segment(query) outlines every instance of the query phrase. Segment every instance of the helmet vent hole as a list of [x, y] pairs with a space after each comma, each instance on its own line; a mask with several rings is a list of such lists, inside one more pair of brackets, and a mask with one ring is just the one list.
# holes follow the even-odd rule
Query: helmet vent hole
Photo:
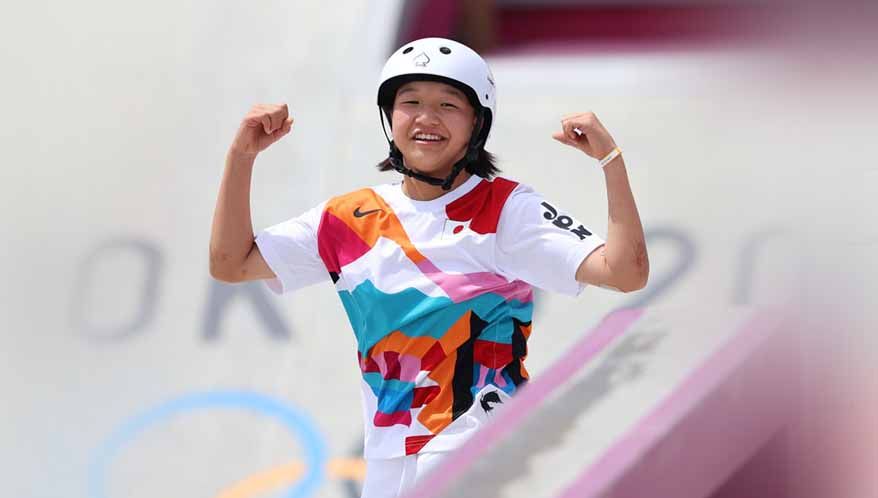
[[443, 46], [444, 47], [440, 47], [440, 52], [447, 55], [451, 53], [451, 49], [447, 47]]
[[405, 48], [402, 53], [405, 54], [407, 54], [413, 51], [413, 47], [412, 46], [408, 46], [410, 47]]
[[485, 95], [485, 99], [488, 100], [489, 98], [489, 94], [486, 93]]

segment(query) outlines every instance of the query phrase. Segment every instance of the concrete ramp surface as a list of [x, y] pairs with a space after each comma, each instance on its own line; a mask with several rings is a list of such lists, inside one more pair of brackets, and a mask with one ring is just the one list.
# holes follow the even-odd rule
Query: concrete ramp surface
[[494, 421], [427, 477], [407, 498], [460, 497], [641, 497], [645, 496], [708, 497], [778, 431], [784, 419], [785, 393], [792, 394], [786, 353], [779, 347], [780, 313], [742, 308], [732, 309], [695, 308], [691, 309], [633, 309], [614, 312], [572, 346], [569, 351], [498, 412]]

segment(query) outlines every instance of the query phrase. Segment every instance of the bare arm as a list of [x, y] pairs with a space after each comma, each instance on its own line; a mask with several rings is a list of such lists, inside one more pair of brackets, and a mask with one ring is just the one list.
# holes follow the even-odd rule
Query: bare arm
[[253, 168], [257, 154], [285, 135], [291, 130], [292, 119], [288, 117], [287, 105], [256, 105], [247, 115], [242, 122], [234, 141], [227, 155], [213, 220], [209, 250], [210, 276], [225, 282], [237, 282], [275, 277], [274, 272], [268, 267], [255, 243], [250, 210], [250, 191]]
[[593, 252], [581, 264], [576, 275], [578, 281], [628, 292], [641, 289], [647, 284], [649, 265], [643, 231], [633, 195], [630, 188], [624, 162], [620, 156], [605, 167], [605, 172], [607, 187], [609, 216], [607, 242], [605, 246]]
[[[642, 225], [630, 186], [623, 158], [619, 156], [604, 167], [607, 189], [609, 221], [607, 241], [605, 246], [591, 253], [580, 265], [576, 273], [576, 281], [627, 292], [638, 290], [646, 286], [649, 272], [649, 264]], [[615, 142], [593, 113], [584, 113], [565, 117], [562, 121], [563, 131], [552, 135], [556, 140], [581, 150], [593, 158], [600, 159], [616, 147]]]
[[236, 282], [259, 278], [272, 278], [274, 274], [263, 260], [254, 241], [250, 208], [250, 187], [255, 156], [239, 155], [230, 151], [227, 156], [213, 220], [210, 244], [210, 273], [216, 279], [228, 282]]

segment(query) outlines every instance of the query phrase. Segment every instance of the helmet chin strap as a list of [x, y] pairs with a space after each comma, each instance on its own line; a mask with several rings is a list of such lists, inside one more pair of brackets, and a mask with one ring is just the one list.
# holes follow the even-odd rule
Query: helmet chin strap
[[404, 164], [403, 157], [401, 152], [393, 141], [388, 135], [384, 122], [384, 115], [379, 107], [379, 112], [384, 133], [389, 145], [389, 162], [397, 172], [435, 186], [441, 186], [444, 191], [449, 191], [460, 172], [469, 164], [477, 160], [479, 152], [484, 145], [484, 141], [479, 139], [481, 128], [484, 120], [483, 116], [484, 112], [480, 110], [468, 145], [466, 155], [454, 164], [449, 175], [444, 179], [428, 176], [408, 168]]

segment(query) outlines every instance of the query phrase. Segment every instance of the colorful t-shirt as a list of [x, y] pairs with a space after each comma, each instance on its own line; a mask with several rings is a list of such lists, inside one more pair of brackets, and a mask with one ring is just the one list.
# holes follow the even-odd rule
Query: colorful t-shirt
[[[432, 201], [416, 201], [404, 195], [400, 182], [367, 188], [333, 198], [295, 218], [263, 230], [255, 241], [276, 278], [266, 282], [279, 295], [329, 278], [334, 283], [358, 342], [357, 356], [362, 374], [366, 458], [393, 458], [419, 452], [452, 450], [477, 428], [479, 421], [470, 416], [475, 406], [486, 412], [529, 379], [523, 362], [527, 353], [526, 342], [531, 332], [533, 287], [577, 296], [584, 286], [575, 280], [575, 273], [583, 259], [605, 241], [528, 187], [503, 178], [488, 180], [472, 175], [464, 184]], [[477, 399], [488, 388], [494, 394]]]

